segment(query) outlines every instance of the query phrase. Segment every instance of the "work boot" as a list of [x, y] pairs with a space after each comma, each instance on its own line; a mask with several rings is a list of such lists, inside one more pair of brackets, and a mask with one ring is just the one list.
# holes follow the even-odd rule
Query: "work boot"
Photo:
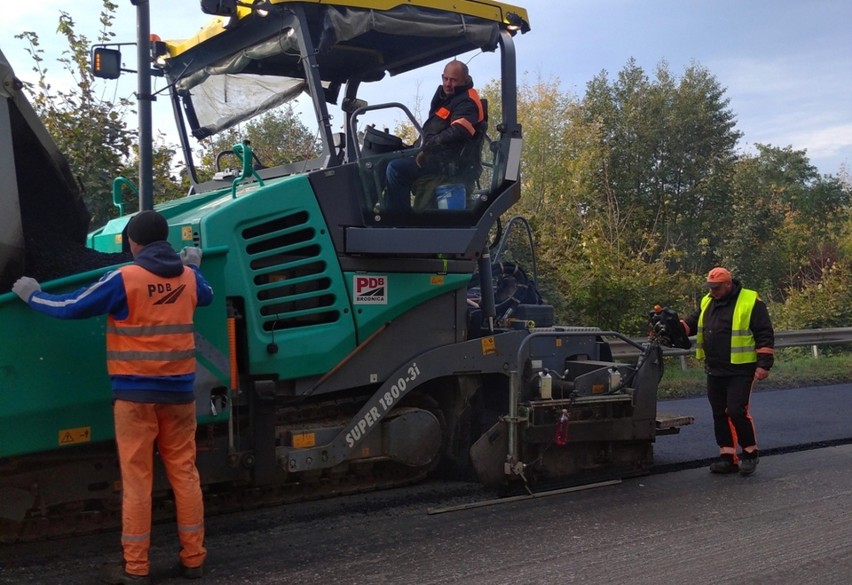
[[757, 450], [753, 452], [743, 452], [740, 456], [739, 474], [744, 475], [751, 475], [756, 469], [756, 467], [759, 462], [759, 454]]
[[182, 564], [181, 563], [180, 570], [181, 576], [186, 579], [199, 579], [203, 576], [204, 572], [203, 568], [203, 564], [197, 567], [188, 567]]
[[101, 582], [113, 585], [150, 585], [150, 579], [148, 575], [138, 575], [130, 574], [125, 571], [124, 563], [111, 563], [103, 566], [101, 572]]
[[712, 463], [709, 468], [712, 473], [725, 474], [735, 473], [739, 470], [738, 465], [734, 463], [732, 455], [722, 455], [719, 460]]

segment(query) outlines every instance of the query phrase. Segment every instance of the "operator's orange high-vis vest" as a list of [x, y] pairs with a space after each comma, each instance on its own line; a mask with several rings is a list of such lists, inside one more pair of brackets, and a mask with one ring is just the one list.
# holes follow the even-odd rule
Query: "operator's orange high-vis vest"
[[107, 368], [110, 375], [165, 376], [191, 374], [196, 368], [193, 317], [197, 301], [196, 279], [193, 270], [186, 267], [180, 276], [169, 278], [160, 277], [135, 264], [119, 268], [122, 274], [129, 310], [128, 319], [119, 322], [109, 315], [106, 334], [107, 354]]

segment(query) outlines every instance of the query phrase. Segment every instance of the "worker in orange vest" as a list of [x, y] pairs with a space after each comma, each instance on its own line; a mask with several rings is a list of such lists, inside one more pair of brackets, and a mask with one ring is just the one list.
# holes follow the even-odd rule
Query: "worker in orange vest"
[[202, 256], [200, 248], [186, 247], [178, 255], [168, 242], [169, 227], [165, 218], [155, 211], [142, 211], [131, 219], [126, 232], [135, 262], [105, 274], [100, 280], [71, 294], [45, 294], [36, 280], [22, 276], [11, 289], [33, 309], [59, 319], [77, 319], [106, 314], [107, 369], [111, 379], [114, 401], [115, 430], [122, 481], [122, 543], [124, 562], [104, 566], [100, 580], [115, 585], [149, 582], [149, 554], [152, 516], [153, 456], [156, 446], [175, 496], [179, 539], [182, 547], [179, 556], [183, 577], [201, 578], [207, 552], [204, 546], [204, 510], [199, 475], [196, 465], [196, 410], [193, 390], [196, 370], [193, 317], [196, 306], [210, 305], [214, 293], [198, 268]]

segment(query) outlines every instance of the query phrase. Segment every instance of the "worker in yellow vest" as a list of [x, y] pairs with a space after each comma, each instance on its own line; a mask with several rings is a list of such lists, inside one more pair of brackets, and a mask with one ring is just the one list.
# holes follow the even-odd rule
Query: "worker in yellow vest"
[[720, 459], [711, 464], [710, 471], [714, 473], [737, 473], [748, 476], [755, 471], [759, 458], [754, 422], [749, 410], [750, 398], [754, 383], [767, 377], [774, 361], [774, 330], [765, 304], [754, 290], [744, 289], [725, 267], [716, 267], [709, 272], [705, 285], [709, 290], [695, 313], [681, 322], [687, 335], [696, 335], [696, 358], [704, 359], [707, 378], [707, 392], [713, 415], [715, 437], [720, 450]]

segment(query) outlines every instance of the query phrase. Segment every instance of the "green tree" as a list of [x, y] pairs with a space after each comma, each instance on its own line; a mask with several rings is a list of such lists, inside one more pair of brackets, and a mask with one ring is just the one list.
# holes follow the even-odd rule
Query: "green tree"
[[841, 261], [841, 243], [850, 213], [850, 192], [838, 178], [820, 176], [803, 151], [757, 144], [758, 155], [744, 156], [737, 164], [731, 188], [733, 217], [724, 242], [719, 247], [721, 262], [731, 266], [743, 281], [772, 298], [783, 300], [787, 292], [820, 280], [822, 272]]
[[597, 191], [614, 200], [622, 213], [628, 216], [637, 241], [632, 244], [638, 249], [650, 233], [667, 253], [669, 269], [700, 273], [714, 262], [708, 253], [716, 243], [711, 237], [715, 227], [724, 222], [728, 210], [726, 186], [735, 161], [735, 146], [741, 134], [735, 130], [735, 117], [717, 80], [703, 67], [690, 65], [679, 80], [673, 77], [665, 63], [659, 65], [653, 82], [631, 58], [612, 84], [605, 70], [588, 84], [583, 104], [587, 119], [597, 121], [603, 129], [601, 140], [608, 153], [598, 176]]
[[[677, 78], [662, 63], [651, 80], [632, 59], [612, 83], [604, 71], [590, 82], [582, 100], [561, 91], [558, 80], [525, 80], [518, 89], [518, 111], [524, 138], [521, 211], [528, 216], [535, 232], [540, 284], [562, 323], [599, 326], [637, 335], [646, 332], [648, 310], [657, 302], [683, 313], [696, 308], [705, 272], [714, 265], [727, 264], [748, 287], [757, 288], [776, 309], [790, 315], [826, 310], [839, 319], [847, 318], [840, 308], [846, 300], [844, 282], [852, 270], [852, 226], [849, 178], [820, 177], [803, 152], [758, 145], [758, 156], [737, 156], [736, 145], [740, 135], [723, 88], [706, 69], [692, 64]], [[496, 104], [499, 87], [492, 82], [479, 93]], [[500, 112], [492, 105], [492, 131]]]
[[[597, 125], [584, 123], [578, 114], [579, 104], [576, 98], [560, 91], [559, 80], [524, 79], [518, 90], [518, 117], [524, 133], [524, 152], [521, 164], [522, 200], [513, 213], [527, 216], [533, 229], [536, 242], [539, 268], [539, 286], [549, 301], [557, 307], [561, 320], [576, 320], [569, 303], [571, 273], [569, 260], [581, 254], [582, 236], [588, 203], [586, 197], [587, 170], [599, 164]], [[502, 118], [499, 82], [493, 81], [480, 89], [480, 95], [489, 101], [489, 136], [496, 136], [496, 126]]]
[[819, 279], [805, 281], [799, 288], [791, 289], [787, 298], [781, 307], [776, 310], [775, 325], [777, 329], [799, 329], [841, 327], [848, 327], [852, 319], [852, 262], [830, 264], [822, 271]]
[[[671, 303], [675, 299], [670, 291], [686, 289], [682, 276], [667, 271], [659, 238], [635, 231], [635, 218], [628, 206], [624, 206], [606, 178], [609, 151], [604, 136], [607, 130], [601, 121], [587, 116], [582, 103], [575, 97], [560, 91], [558, 80], [538, 80], [523, 82], [518, 92], [519, 120], [523, 127], [522, 190], [521, 212], [529, 217], [536, 239], [540, 286], [548, 300], [556, 306], [559, 322], [580, 325], [592, 325], [640, 334], [645, 332], [648, 312], [655, 302]], [[499, 87], [490, 83], [480, 93], [494, 104]], [[500, 118], [498, 110], [492, 106], [492, 124]]]
[[[160, 133], [155, 137], [152, 149], [153, 192], [155, 204], [175, 199], [184, 195], [189, 189], [188, 177], [186, 181], [181, 171], [183, 167], [182, 163], [176, 165], [176, 151], [174, 147], [168, 144], [164, 133]], [[138, 145], [134, 145], [132, 149], [132, 158], [126, 161], [119, 174], [127, 179], [136, 186], [140, 185], [139, 170], [139, 156]], [[138, 195], [125, 188], [124, 190], [125, 212], [135, 211], [139, 206]]]
[[[639, 335], [647, 329], [647, 313], [656, 302], [686, 313], [698, 305], [704, 273], [715, 264], [727, 264], [747, 286], [758, 289], [769, 302], [796, 299], [786, 312], [805, 310], [796, 303], [832, 305], [844, 301], [838, 281], [852, 269], [852, 227], [849, 178], [820, 177], [803, 152], [758, 145], [758, 156], [738, 156], [735, 149], [740, 136], [723, 90], [709, 71], [697, 65], [688, 66], [681, 77], [674, 77], [663, 62], [651, 80], [632, 59], [612, 83], [604, 71], [590, 82], [582, 100], [561, 91], [558, 80], [524, 80], [518, 91], [518, 116], [523, 128], [522, 199], [518, 209], [529, 218], [536, 235], [539, 285], [556, 308], [561, 323], [601, 326]], [[479, 92], [498, 105], [499, 86], [492, 81]], [[492, 104], [491, 133], [501, 112]], [[823, 272], [833, 280], [823, 286]]]
[[[99, 92], [104, 86], [91, 74], [90, 63], [91, 44], [86, 36], [77, 34], [74, 21], [68, 12], [60, 11], [57, 31], [67, 40], [68, 47], [57, 60], [73, 83], [66, 89], [55, 87], [51, 82], [44, 54], [37, 32], [25, 31], [15, 36], [28, 44], [27, 51], [32, 59], [37, 81], [27, 86], [34, 108], [59, 148], [68, 160], [71, 169], [82, 187], [85, 201], [91, 217], [91, 227], [99, 227], [118, 214], [112, 203], [111, 193], [113, 178], [122, 175], [133, 177], [138, 185], [138, 171], [133, 160], [137, 131], [127, 126], [126, 118], [134, 114], [134, 104], [129, 98], [107, 99]], [[155, 148], [155, 183], [159, 199], [173, 197], [181, 191], [171, 176], [170, 163], [172, 148], [160, 137]], [[115, 35], [112, 29], [116, 4], [108, 0], [102, 0], [100, 19], [101, 27], [97, 39], [99, 43], [111, 42]]]
[[[230, 153], [233, 145], [248, 139], [261, 164], [267, 167], [304, 161], [320, 156], [321, 150], [318, 135], [312, 132], [298, 117], [290, 105], [270, 111], [242, 125], [231, 128], [207, 139], [201, 143], [199, 172], [200, 180], [209, 179], [216, 172], [217, 158], [221, 153]], [[232, 154], [224, 154], [219, 161], [222, 167], [239, 168], [239, 162]]]
[[[544, 283], [564, 322], [615, 328], [633, 333], [645, 332], [649, 308], [658, 302], [685, 311], [692, 307], [702, 272], [711, 266], [719, 225], [724, 225], [729, 182], [735, 159], [736, 131], [724, 92], [707, 70], [693, 64], [679, 80], [670, 74], [665, 64], [660, 64], [653, 81], [631, 60], [612, 83], [605, 71], [590, 82], [582, 100], [560, 92], [558, 80], [524, 83], [518, 91], [519, 118], [524, 130], [524, 154], [522, 159], [523, 211], [531, 216], [539, 245], [539, 257], [548, 283]], [[488, 86], [483, 93], [498, 89]]]

